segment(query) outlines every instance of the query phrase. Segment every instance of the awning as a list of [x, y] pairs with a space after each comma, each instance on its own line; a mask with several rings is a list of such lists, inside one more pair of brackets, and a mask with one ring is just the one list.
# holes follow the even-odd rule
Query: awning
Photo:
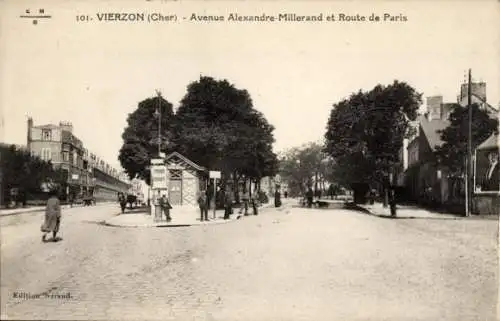
[[493, 134], [476, 148], [478, 149], [476, 150], [483, 150], [488, 149], [499, 148], [500, 146], [498, 134]]

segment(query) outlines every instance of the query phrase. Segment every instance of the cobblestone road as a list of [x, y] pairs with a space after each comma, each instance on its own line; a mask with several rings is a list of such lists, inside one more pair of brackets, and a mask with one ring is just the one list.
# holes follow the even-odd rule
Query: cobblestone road
[[[172, 228], [116, 228], [94, 224], [117, 213], [116, 205], [100, 207], [71, 209], [63, 214], [62, 242], [41, 244], [39, 230], [40, 214], [0, 220], [2, 230], [1, 269], [2, 318], [23, 319], [240, 320], [495, 320], [497, 293], [497, 221], [479, 220], [388, 220], [343, 210], [286, 209], [278, 211], [270, 208], [258, 216], [247, 217], [228, 224]], [[63, 295], [69, 293], [72, 298], [15, 298], [15, 292], [27, 294]]]

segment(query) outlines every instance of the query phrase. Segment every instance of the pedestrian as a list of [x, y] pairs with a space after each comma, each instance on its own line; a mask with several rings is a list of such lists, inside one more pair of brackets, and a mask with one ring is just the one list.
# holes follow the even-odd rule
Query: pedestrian
[[253, 211], [253, 215], [258, 215], [259, 198], [259, 194], [258, 191], [254, 191], [251, 198], [251, 203]]
[[224, 219], [226, 220], [230, 218], [230, 214], [232, 213], [232, 205], [233, 201], [232, 194], [230, 190], [227, 190], [224, 194], [224, 209], [225, 207]]
[[285, 199], [288, 197], [288, 193], [286, 189], [284, 192], [284, 195]]
[[208, 216], [208, 200], [206, 192], [202, 190], [198, 198], [198, 203], [200, 210], [200, 221], [209, 221]]
[[74, 195], [72, 192], [69, 196], [69, 200], [70, 208], [72, 208], [74, 203]]
[[312, 206], [314, 194], [312, 188], [309, 188], [307, 192], [306, 193], [307, 204], [308, 208], [311, 208]]
[[278, 189], [277, 191], [276, 189], [274, 197], [274, 201], [275, 207], [280, 207], [281, 205], [281, 195]]
[[120, 205], [121, 209], [121, 212], [124, 213], [125, 211], [127, 200], [122, 192], [119, 192], [118, 195], [118, 201]]
[[171, 204], [170, 204], [168, 199], [165, 194], [163, 194], [160, 199], [160, 207], [163, 213], [165, 214], [167, 222], [169, 222], [173, 219], [171, 219], [170, 211], [172, 208]]
[[57, 240], [56, 237], [59, 230], [61, 217], [61, 210], [60, 201], [57, 195], [57, 191], [53, 190], [49, 192], [49, 198], [46, 205], [44, 222], [41, 227], [42, 234], [42, 241], [44, 242], [46, 241], [46, 237], [48, 233], [52, 232], [52, 240], [55, 241]]
[[244, 187], [241, 199], [241, 207], [239, 211], [240, 215], [244, 209], [244, 215], [246, 216], [248, 215], [249, 199], [249, 194], [246, 190], [246, 187]]
[[397, 213], [396, 212], [397, 207], [396, 209], [397, 202], [396, 197], [395, 190], [392, 186], [391, 189], [389, 191], [389, 203], [390, 207], [391, 217], [396, 217]]

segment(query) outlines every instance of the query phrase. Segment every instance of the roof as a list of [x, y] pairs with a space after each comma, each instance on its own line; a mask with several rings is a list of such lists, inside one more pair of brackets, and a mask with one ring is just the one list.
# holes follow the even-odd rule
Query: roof
[[59, 128], [59, 126], [52, 124], [44, 124], [46, 125], [41, 125], [33, 126], [34, 128], [43, 129], [55, 129]]
[[476, 148], [479, 150], [487, 149], [496, 148], [494, 147], [499, 148], [500, 146], [500, 144], [498, 134], [493, 134]]
[[450, 122], [448, 120], [436, 119], [429, 120], [424, 116], [420, 116], [419, 120], [421, 128], [421, 133], [423, 133], [432, 151], [435, 151], [437, 146], [441, 146], [443, 143], [441, 136], [439, 132], [449, 126]]
[[186, 163], [199, 171], [206, 171], [206, 169], [204, 167], [197, 164], [193, 162], [181, 154], [177, 152], [173, 152], [169, 154], [168, 154], [165, 159], [168, 160], [176, 157], [180, 159], [182, 161]]
[[[491, 105], [485, 100], [481, 97], [474, 93], [471, 93], [471, 97], [472, 96], [476, 98], [481, 102], [486, 105], [486, 110], [491, 114], [495, 114], [492, 116], [494, 116], [499, 112], [497, 108]], [[466, 97], [459, 97], [459, 102], [463, 99]]]

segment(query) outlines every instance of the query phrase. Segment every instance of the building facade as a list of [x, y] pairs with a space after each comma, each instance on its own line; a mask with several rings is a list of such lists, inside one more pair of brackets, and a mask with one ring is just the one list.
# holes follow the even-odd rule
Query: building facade
[[[418, 120], [418, 133], [414, 139], [409, 142], [407, 150], [408, 158], [408, 167], [404, 174], [405, 186], [411, 196], [412, 200], [424, 203], [442, 204], [463, 202], [465, 195], [465, 186], [462, 178], [456, 177], [450, 177], [446, 168], [439, 165], [435, 155], [436, 147], [443, 143], [439, 132], [449, 126], [449, 117], [454, 108], [466, 107], [468, 103], [468, 84], [461, 84], [460, 93], [457, 98], [457, 103], [443, 103], [443, 96], [436, 96], [428, 97], [425, 115], [420, 116]], [[481, 109], [486, 110], [491, 117], [497, 117], [498, 111], [486, 102], [486, 83], [471, 83], [471, 104], [478, 104]]]
[[166, 156], [165, 160], [168, 172], [167, 178], [168, 180], [168, 187], [167, 191], [169, 200], [172, 206], [182, 206], [186, 205], [191, 206], [197, 206], [197, 201], [199, 193], [207, 188], [208, 171], [202, 166], [196, 164], [177, 152], [174, 152]]
[[58, 125], [52, 124], [35, 126], [31, 117], [28, 119], [27, 142], [27, 148], [33, 156], [38, 156], [46, 161], [50, 161], [55, 167], [63, 169], [67, 174], [68, 179], [66, 189], [66, 195], [75, 198], [92, 195], [98, 200], [116, 200], [118, 191], [126, 193], [130, 186], [126, 181], [121, 180], [118, 176], [118, 171], [112, 167], [93, 153], [89, 152], [84, 146], [81, 140], [76, 137], [73, 133], [73, 127], [71, 123], [61, 121]]

